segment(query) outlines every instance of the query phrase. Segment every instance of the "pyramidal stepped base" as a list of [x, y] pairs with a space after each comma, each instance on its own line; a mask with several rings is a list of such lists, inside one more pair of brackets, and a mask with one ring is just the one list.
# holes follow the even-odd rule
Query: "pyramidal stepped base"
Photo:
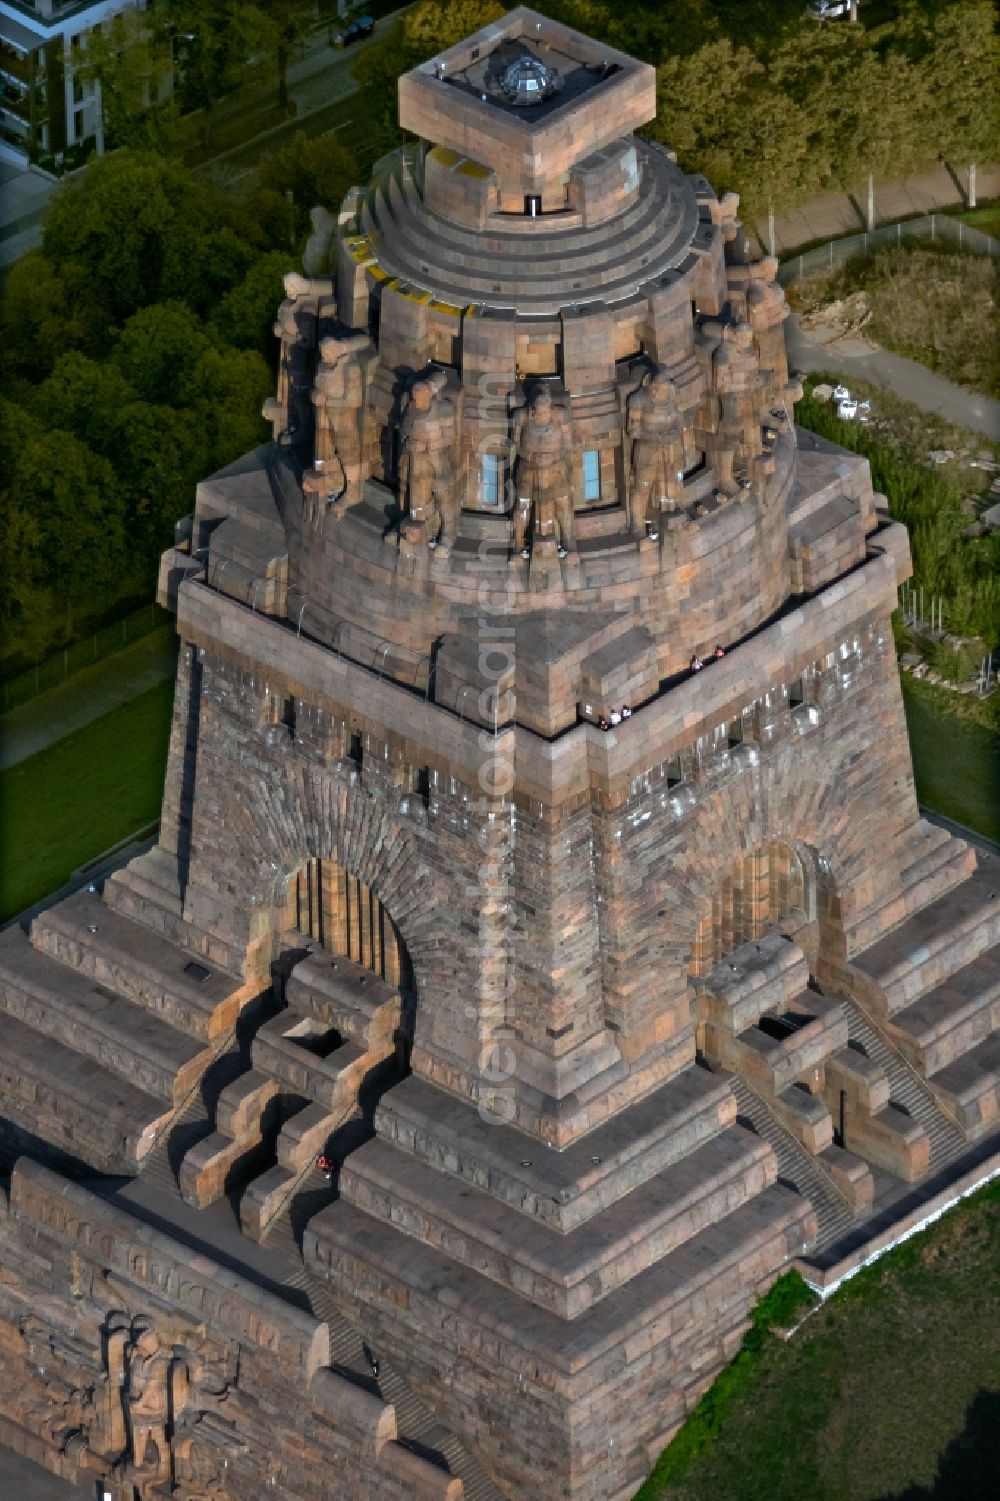
[[0, 1212], [0, 1441], [77, 1484], [102, 1483], [116, 1501], [319, 1501], [624, 1501], [740, 1342], [754, 1301], [792, 1263], [825, 1286], [995, 1166], [1000, 1145], [1000, 883], [994, 861], [919, 818], [889, 620], [910, 554], [862, 460], [794, 428], [777, 264], [752, 252], [736, 203], [634, 132], [655, 114], [653, 69], [520, 8], [399, 80], [400, 122], [418, 141], [378, 163], [372, 183], [316, 214], [301, 273], [286, 277], [270, 443], [199, 485], [187, 543], [164, 555], [159, 593], [175, 612], [181, 644], [160, 836], [149, 852], [0, 937], [0, 1143], [13, 1167]]

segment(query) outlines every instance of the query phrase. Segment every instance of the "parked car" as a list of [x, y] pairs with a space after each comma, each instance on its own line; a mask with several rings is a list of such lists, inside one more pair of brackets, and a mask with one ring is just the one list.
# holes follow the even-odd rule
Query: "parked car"
[[365, 15], [358, 18], [347, 27], [343, 32], [337, 33], [334, 40], [336, 46], [347, 46], [361, 39], [372, 35], [375, 23], [373, 17]]

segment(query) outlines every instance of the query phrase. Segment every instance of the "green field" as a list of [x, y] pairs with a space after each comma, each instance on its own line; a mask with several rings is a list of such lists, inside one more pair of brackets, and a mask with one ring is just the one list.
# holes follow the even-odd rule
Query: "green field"
[[168, 680], [0, 774], [0, 920], [5, 920], [65, 883], [72, 871], [159, 815], [173, 694], [173, 680]]
[[992, 840], [1000, 842], [1000, 729], [946, 711], [943, 705], [951, 695], [903, 675], [902, 681], [905, 707], [919, 801], [930, 808]]
[[1000, 1470], [1000, 1183], [995, 1183], [859, 1275], [816, 1312], [786, 1344], [768, 1334], [757, 1357], [737, 1357], [738, 1380], [729, 1379], [725, 1404], [702, 1403], [665, 1453], [635, 1501], [982, 1501], [997, 1495]]

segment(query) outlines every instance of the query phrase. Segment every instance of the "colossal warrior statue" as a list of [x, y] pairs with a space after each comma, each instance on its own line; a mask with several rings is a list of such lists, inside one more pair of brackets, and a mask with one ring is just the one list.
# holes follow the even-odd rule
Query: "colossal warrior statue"
[[524, 559], [530, 556], [529, 540], [554, 539], [559, 557], [571, 556], [574, 546], [573, 508], [571, 467], [572, 447], [569, 427], [565, 415], [554, 404], [548, 388], [540, 385], [530, 395], [527, 404], [515, 413], [513, 444], [517, 456], [515, 468], [516, 508], [514, 516], [514, 545]]
[[359, 499], [361, 490], [365, 385], [363, 368], [358, 356], [372, 343], [365, 333], [353, 333], [342, 337], [328, 336], [320, 340], [318, 364], [311, 394], [315, 415], [313, 468], [303, 475], [306, 522], [312, 527], [320, 527], [327, 514], [338, 520], [347, 508]]
[[280, 342], [278, 383], [276, 396], [265, 400], [261, 414], [272, 423], [274, 440], [285, 445], [302, 442], [309, 432], [310, 400], [314, 355], [321, 320], [332, 318], [336, 311], [333, 280], [328, 278], [308, 278], [292, 271], [284, 277], [285, 298], [279, 308], [273, 332]]
[[658, 367], [645, 376], [639, 387], [627, 400], [626, 437], [631, 440], [629, 513], [632, 535], [657, 537], [661, 515], [676, 511], [682, 491], [687, 447], [685, 429], [675, 386], [664, 368]]
[[712, 388], [709, 399], [714, 425], [713, 435], [705, 445], [712, 458], [718, 494], [731, 498], [747, 491], [763, 463], [762, 426], [766, 412], [763, 380], [753, 345], [753, 331], [748, 322], [722, 324], [712, 358]]
[[461, 504], [456, 491], [455, 450], [457, 435], [455, 402], [445, 393], [446, 373], [438, 370], [412, 385], [400, 428], [402, 447], [399, 476], [400, 498], [408, 513], [407, 536], [413, 542], [424, 542], [441, 556], [449, 555], [456, 537]]

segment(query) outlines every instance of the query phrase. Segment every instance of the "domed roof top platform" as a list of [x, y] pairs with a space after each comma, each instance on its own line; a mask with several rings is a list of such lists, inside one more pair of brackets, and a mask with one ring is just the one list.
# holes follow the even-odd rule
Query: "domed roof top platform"
[[403, 75], [399, 87], [399, 123], [418, 136], [456, 150], [499, 173], [512, 188], [534, 193], [555, 175], [655, 117], [655, 69], [524, 7], [515, 8], [501, 19]]

